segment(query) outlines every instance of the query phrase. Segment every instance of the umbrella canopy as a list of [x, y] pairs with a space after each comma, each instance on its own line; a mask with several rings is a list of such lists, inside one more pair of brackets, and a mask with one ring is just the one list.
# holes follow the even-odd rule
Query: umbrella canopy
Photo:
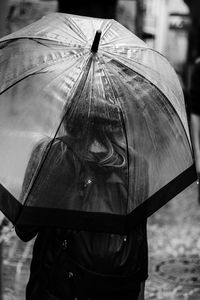
[[117, 232], [124, 232], [154, 212], [196, 179], [183, 95], [176, 73], [165, 58], [116, 21], [54, 13], [0, 40], [0, 155], [1, 209], [14, 224], [22, 224], [64, 226], [72, 228]]

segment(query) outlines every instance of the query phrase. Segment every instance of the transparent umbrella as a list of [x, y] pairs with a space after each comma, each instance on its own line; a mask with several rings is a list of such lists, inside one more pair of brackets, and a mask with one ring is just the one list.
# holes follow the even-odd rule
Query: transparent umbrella
[[176, 73], [166, 59], [161, 54], [150, 48], [141, 40], [115, 20], [108, 20], [56, 13], [44, 17], [40, 20], [0, 40], [0, 163], [1, 167], [0, 174], [0, 207], [4, 214], [15, 224], [24, 224], [44, 226], [63, 226], [70, 228], [116, 232], [125, 232], [141, 221], [149, 216], [193, 182], [196, 178], [183, 95]]

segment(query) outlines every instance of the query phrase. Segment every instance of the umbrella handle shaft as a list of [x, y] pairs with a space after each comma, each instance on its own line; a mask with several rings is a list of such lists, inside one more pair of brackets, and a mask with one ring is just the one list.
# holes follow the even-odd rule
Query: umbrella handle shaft
[[93, 43], [91, 48], [91, 52], [96, 53], [97, 53], [99, 45], [101, 35], [101, 31], [100, 30], [96, 31], [96, 32]]

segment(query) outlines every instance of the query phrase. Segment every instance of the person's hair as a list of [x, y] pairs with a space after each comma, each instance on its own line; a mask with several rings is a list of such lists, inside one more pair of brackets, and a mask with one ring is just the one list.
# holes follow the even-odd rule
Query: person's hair
[[[124, 167], [126, 163], [126, 144], [124, 140], [124, 135], [122, 122], [121, 120], [119, 108], [113, 105], [109, 105], [109, 107], [106, 107], [107, 111], [104, 110], [99, 106], [89, 112], [85, 113], [83, 109], [76, 110], [72, 115], [69, 111], [65, 112], [60, 132], [59, 135], [67, 135], [72, 141], [74, 150], [79, 157], [86, 162], [94, 162], [101, 166]], [[100, 156], [95, 152], [102, 152]]]

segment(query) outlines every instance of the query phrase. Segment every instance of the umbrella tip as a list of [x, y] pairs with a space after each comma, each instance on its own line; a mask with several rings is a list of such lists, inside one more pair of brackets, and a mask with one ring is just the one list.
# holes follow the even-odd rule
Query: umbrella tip
[[95, 35], [91, 49], [91, 52], [96, 53], [97, 53], [99, 45], [101, 35], [101, 31], [99, 30], [97, 30]]

